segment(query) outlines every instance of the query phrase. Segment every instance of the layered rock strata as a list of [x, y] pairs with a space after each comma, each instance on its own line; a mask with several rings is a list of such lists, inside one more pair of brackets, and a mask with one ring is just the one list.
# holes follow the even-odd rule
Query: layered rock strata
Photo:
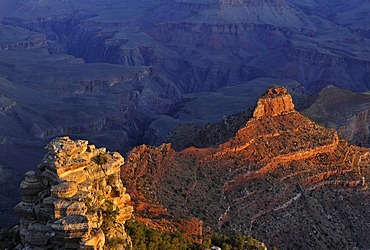
[[15, 208], [15, 212], [20, 218], [20, 232], [23, 246], [28, 249], [125, 249], [131, 246], [131, 241], [124, 229], [124, 222], [131, 217], [133, 208], [127, 204], [131, 200], [120, 179], [120, 168], [124, 161], [123, 157], [118, 152], [110, 153], [104, 148], [97, 148], [93, 145], [88, 145], [88, 141], [80, 140], [74, 141], [65, 136], [55, 139], [46, 146], [47, 153], [39, 167], [39, 173], [32, 171], [27, 172], [24, 180], [21, 184], [22, 200]]

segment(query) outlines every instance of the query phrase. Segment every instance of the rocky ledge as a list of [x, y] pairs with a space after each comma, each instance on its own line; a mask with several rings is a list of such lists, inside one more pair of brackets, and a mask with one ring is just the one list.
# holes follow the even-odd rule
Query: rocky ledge
[[118, 152], [110, 153], [104, 148], [97, 149], [94, 145], [88, 145], [88, 141], [80, 140], [74, 141], [65, 136], [54, 140], [46, 146], [47, 153], [39, 167], [39, 173], [32, 171], [27, 172], [24, 180], [21, 184], [22, 200], [15, 208], [15, 212], [20, 218], [20, 232], [23, 245], [21, 249], [125, 249], [131, 247], [131, 240], [125, 231], [124, 224], [132, 215], [133, 207], [128, 205], [130, 198], [120, 179], [120, 168], [124, 161], [123, 157]]

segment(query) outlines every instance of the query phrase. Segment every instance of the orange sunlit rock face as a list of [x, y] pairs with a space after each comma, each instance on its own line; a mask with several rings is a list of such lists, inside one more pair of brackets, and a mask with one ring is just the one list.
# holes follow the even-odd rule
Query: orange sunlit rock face
[[264, 116], [276, 116], [281, 114], [284, 112], [294, 111], [294, 105], [291, 96], [285, 88], [277, 87], [273, 87], [268, 89], [266, 93], [258, 100], [257, 106], [252, 116], [257, 119]]
[[[227, 142], [213, 148], [197, 148], [191, 147], [179, 152], [174, 151], [168, 143], [159, 147], [141, 146], [136, 148], [129, 154], [123, 167], [123, 179], [135, 204], [145, 203], [159, 206], [166, 211], [166, 216], [185, 217], [193, 216], [203, 221], [205, 225], [222, 232], [233, 233], [239, 232], [251, 234], [271, 246], [277, 246], [281, 248], [308, 248], [313, 245], [321, 249], [330, 247], [347, 248], [359, 242], [370, 243], [365, 234], [360, 236], [353, 230], [343, 230], [351, 223], [355, 223], [360, 230], [370, 229], [366, 221], [370, 221], [370, 214], [361, 212], [366, 210], [370, 197], [365, 181], [369, 178], [370, 150], [351, 145], [339, 138], [337, 132], [319, 125], [295, 111], [291, 97], [285, 88], [273, 87], [266, 92], [258, 102], [252, 119]], [[138, 211], [138, 216], [145, 218], [155, 218], [148, 209]], [[307, 237], [313, 226], [317, 233]], [[342, 214], [349, 218], [355, 222], [350, 222], [342, 218]], [[344, 202], [347, 206], [338, 206]]]

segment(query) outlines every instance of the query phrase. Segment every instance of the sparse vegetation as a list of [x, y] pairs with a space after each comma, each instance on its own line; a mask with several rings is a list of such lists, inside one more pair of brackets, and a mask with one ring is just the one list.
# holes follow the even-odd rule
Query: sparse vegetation
[[[102, 208], [103, 222], [103, 223], [101, 228], [106, 236], [109, 235], [110, 229], [116, 226], [116, 222], [117, 217], [120, 213], [120, 211], [112, 201], [108, 200], [107, 199]], [[105, 246], [109, 248], [106, 249], [120, 249], [119, 246], [126, 245], [126, 242], [124, 238], [121, 238], [116, 236], [114, 237], [106, 237], [106, 238]]]
[[101, 165], [105, 164], [107, 161], [108, 160], [106, 156], [103, 155], [99, 155], [95, 157], [94, 160], [96, 164]]
[[206, 147], [214, 146], [227, 141], [233, 136], [234, 136], [239, 129], [252, 117], [252, 112], [249, 108], [246, 112], [240, 112], [236, 114], [225, 116], [221, 122], [217, 123], [207, 123], [203, 125], [189, 124], [184, 124], [177, 127], [171, 132], [170, 137], [170, 141], [173, 148], [177, 150], [181, 150], [190, 146], [201, 147], [201, 148]]
[[179, 233], [175, 234], [169, 234], [155, 230], [141, 224], [132, 218], [131, 220], [127, 221], [125, 225], [126, 231], [130, 236], [132, 240], [134, 250], [144, 250], [148, 249], [152, 250], [171, 249], [175, 250], [182, 249], [200, 250], [211, 249], [212, 246], [217, 246], [222, 248], [222, 250], [264, 250], [265, 248], [264, 244], [255, 239], [250, 236], [244, 236], [239, 234], [235, 236], [227, 236], [219, 234], [214, 234], [211, 238], [207, 238], [203, 240], [202, 244], [195, 243], [186, 238], [184, 234]]
[[119, 209], [115, 207], [114, 203], [112, 201], [108, 200], [105, 201], [104, 206], [102, 209], [103, 218], [103, 222], [104, 220], [102, 228], [104, 232], [108, 230], [109, 230], [109, 225], [113, 224], [116, 220], [117, 217], [120, 213]]
[[234, 236], [230, 236], [218, 234], [216, 234], [212, 236], [210, 240], [203, 242], [201, 250], [202, 249], [206, 249], [211, 247], [212, 246], [217, 246], [221, 248], [223, 249], [221, 250], [239, 250], [243, 249], [248, 250], [263, 250], [265, 249], [265, 245], [257, 240], [250, 236], [245, 236], [241, 234], [238, 234]]
[[125, 245], [125, 240], [117, 238], [106, 238], [105, 245], [110, 248], [112, 249], [116, 249], [121, 245]]
[[134, 250], [144, 250], [148, 249], [152, 250], [169, 249], [167, 250], [195, 249], [199, 249], [197, 244], [193, 243], [184, 236], [185, 235], [180, 233], [174, 234], [170, 234], [158, 231], [145, 226], [139, 223], [135, 220], [131, 219], [132, 220], [127, 221], [125, 225], [126, 231], [131, 237]]

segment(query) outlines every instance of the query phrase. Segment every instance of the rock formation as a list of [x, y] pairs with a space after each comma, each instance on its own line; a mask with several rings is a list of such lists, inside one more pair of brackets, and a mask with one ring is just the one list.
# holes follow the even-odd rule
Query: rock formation
[[252, 116], [257, 119], [261, 117], [268, 116], [275, 116], [280, 115], [284, 112], [289, 112], [294, 110], [294, 105], [292, 101], [292, 98], [288, 92], [285, 88], [270, 88], [259, 100]]
[[123, 249], [130, 246], [131, 242], [129, 236], [125, 233], [124, 226], [125, 221], [131, 217], [133, 208], [127, 204], [131, 200], [120, 180], [120, 168], [124, 161], [123, 157], [118, 152], [110, 153], [104, 148], [97, 149], [94, 145], [88, 145], [87, 141], [80, 140], [74, 141], [65, 136], [55, 139], [46, 146], [47, 153], [39, 167], [39, 175], [32, 171], [27, 172], [24, 180], [21, 184], [22, 200], [15, 208], [15, 212], [20, 218], [20, 232], [23, 246], [27, 249]]
[[145, 208], [139, 215], [143, 217], [153, 216], [151, 203], [158, 207], [160, 203], [169, 217], [184, 217], [190, 214], [202, 220], [205, 226], [224, 233], [240, 233], [249, 234], [266, 243], [268, 247], [276, 246], [280, 249], [348, 249], [353, 248], [366, 249], [370, 247], [370, 239], [366, 236], [369, 229], [370, 214], [368, 212], [370, 194], [365, 181], [370, 178], [370, 150], [352, 145], [341, 139], [335, 130], [325, 128], [310, 120], [294, 110], [290, 96], [284, 88], [272, 87], [258, 102], [253, 118], [227, 142], [216, 147], [204, 148], [189, 147], [177, 153], [168, 143], [159, 147], [141, 146], [134, 149], [127, 157], [123, 168], [126, 174], [122, 177], [135, 204]]

